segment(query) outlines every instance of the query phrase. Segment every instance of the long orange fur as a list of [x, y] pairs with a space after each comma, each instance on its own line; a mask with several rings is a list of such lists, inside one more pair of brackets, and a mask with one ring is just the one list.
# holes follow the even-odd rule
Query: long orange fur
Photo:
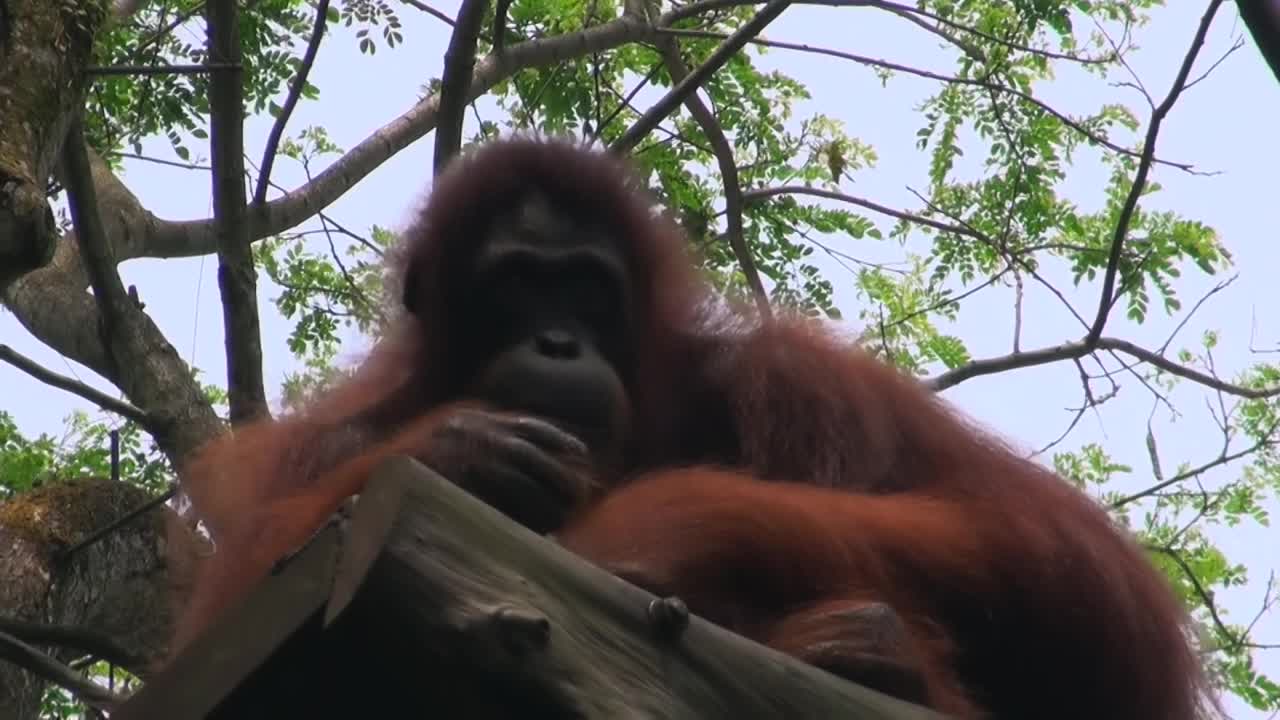
[[809, 660], [821, 648], [857, 648], [842, 620], [860, 608], [888, 605], [907, 629], [901, 656], [925, 678], [928, 703], [962, 718], [1133, 719], [1193, 720], [1214, 707], [1192, 646], [1186, 612], [1142, 551], [1094, 502], [1043, 467], [1022, 459], [917, 384], [809, 321], [784, 318], [761, 324], [726, 313], [690, 262], [679, 230], [653, 207], [619, 161], [560, 141], [519, 138], [489, 145], [467, 155], [437, 180], [425, 208], [407, 232], [400, 265], [419, 314], [398, 318], [356, 376], [292, 416], [251, 426], [213, 444], [184, 470], [184, 487], [218, 541], [218, 551], [205, 564], [174, 643], [178, 649], [263, 576], [280, 556], [297, 548], [346, 497], [359, 491], [375, 461], [391, 453], [425, 454], [432, 430], [459, 400], [448, 340], [463, 331], [448, 305], [460, 257], [492, 211], [534, 187], [621, 239], [632, 272], [635, 363], [634, 415], [621, 471], [599, 479], [606, 491], [556, 534], [562, 544], [595, 563], [685, 598], [692, 610], [760, 642]]

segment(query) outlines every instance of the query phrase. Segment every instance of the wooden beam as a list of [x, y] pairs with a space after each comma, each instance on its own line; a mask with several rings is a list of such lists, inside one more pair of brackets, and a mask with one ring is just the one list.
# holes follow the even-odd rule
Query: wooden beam
[[340, 537], [337, 527], [327, 526], [301, 551], [256, 587], [244, 601], [234, 606], [160, 673], [112, 714], [112, 720], [182, 720], [208, 717], [220, 703], [278, 651], [295, 632], [324, 605], [329, 595], [336, 566]]
[[[129, 704], [144, 702], [147, 712], [117, 714], [116, 718], [202, 718], [215, 692], [227, 691], [210, 718], [251, 718], [367, 715], [383, 704], [385, 717], [726, 719], [927, 720], [939, 715], [846, 681], [692, 616], [684, 623], [664, 623], [651, 608], [671, 608], [652, 595], [586, 563], [548, 539], [528, 531], [417, 462], [403, 457], [389, 459], [375, 472], [341, 533], [336, 571], [331, 550], [307, 548], [257, 594], [221, 622]], [[289, 596], [297, 606], [267, 610]], [[279, 649], [263, 663], [264, 648], [275, 644]], [[325, 601], [317, 601], [314, 584], [323, 584]], [[329, 529], [311, 545], [330, 543]], [[285, 578], [306, 578], [301, 588]]]

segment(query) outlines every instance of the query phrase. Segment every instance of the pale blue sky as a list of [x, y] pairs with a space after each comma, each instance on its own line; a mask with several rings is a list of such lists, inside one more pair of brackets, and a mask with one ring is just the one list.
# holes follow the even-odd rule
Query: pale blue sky
[[[1280, 347], [1280, 321], [1272, 314], [1280, 293], [1271, 272], [1280, 264], [1275, 222], [1280, 154], [1274, 128], [1280, 115], [1280, 89], [1246, 34], [1246, 45], [1179, 102], [1161, 134], [1158, 155], [1223, 173], [1203, 178], [1161, 168], [1153, 175], [1165, 190], [1146, 201], [1146, 208], [1172, 209], [1216, 227], [1235, 258], [1240, 279], [1205, 305], [1173, 345], [1193, 346], [1203, 329], [1219, 329], [1222, 339], [1214, 355], [1219, 371], [1228, 377], [1253, 361], [1248, 348]], [[884, 89], [870, 70], [834, 59], [773, 50], [762, 62], [806, 83], [814, 99], [797, 108], [797, 118], [818, 111], [846, 122], [849, 133], [876, 148], [879, 167], [859, 174], [847, 191], [894, 207], [913, 208], [918, 204], [907, 188], [924, 189], [927, 157], [914, 149], [917, 103], [936, 88], [931, 81], [899, 76]], [[322, 88], [322, 100], [300, 106], [290, 130], [321, 123], [340, 146], [347, 149], [410, 107], [428, 78], [439, 75], [447, 27], [402, 5], [407, 44], [392, 52], [382, 46], [375, 57], [360, 56], [348, 31], [338, 33], [320, 55], [312, 80]], [[171, 261], [136, 260], [121, 267], [125, 282], [137, 285], [151, 315], [183, 355], [221, 384], [225, 369], [214, 258]], [[1041, 447], [1063, 432], [1082, 396], [1074, 367], [1068, 363], [971, 380], [945, 395], [990, 427], [1028, 449]], [[909, 23], [873, 10], [794, 7], [771, 27], [767, 37], [830, 47], [949, 73], [951, 53]], [[372, 223], [399, 228], [430, 175], [431, 135], [393, 158], [328, 210], [344, 225], [364, 231]], [[1135, 469], [1126, 486], [1143, 487], [1151, 478], [1143, 440], [1154, 402], [1138, 383], [1125, 379], [1122, 393], [1098, 413], [1087, 414], [1061, 447], [1068, 450], [1097, 441]], [[1196, 465], [1218, 455], [1221, 439], [1206, 408], [1204, 392], [1184, 386], [1170, 395], [1181, 416], [1157, 408], [1153, 422], [1166, 473], [1183, 461]], [[1130, 62], [1155, 97], [1164, 97], [1205, 3], [1176, 0], [1137, 35], [1143, 48]], [[151, 210], [168, 220], [206, 217], [210, 212], [207, 174], [130, 161], [125, 180]], [[1248, 587], [1219, 593], [1232, 621], [1248, 622], [1261, 602], [1268, 573], [1275, 568], [1276, 530], [1249, 526], [1212, 532], [1229, 556], [1251, 568]], [[59, 433], [72, 409], [94, 410], [87, 402], [47, 387], [0, 363], [1, 406], [14, 414], [24, 433]], [[977, 357], [1008, 353], [1012, 335], [1012, 301], [1008, 290], [994, 290], [967, 300], [955, 329]], [[1091, 112], [1102, 102], [1126, 102], [1145, 122], [1148, 112], [1134, 91], [1109, 86], [1072, 68], [1062, 68], [1060, 80], [1040, 91], [1041, 97], [1071, 115]], [[1021, 346], [1031, 348], [1079, 338], [1080, 328], [1045, 291], [1029, 290]], [[277, 394], [281, 377], [295, 364], [284, 346], [289, 327], [269, 303], [277, 290], [264, 283], [260, 289], [268, 392]], [[54, 370], [72, 375], [112, 393], [114, 389], [87, 369], [70, 363], [29, 336], [10, 314], [0, 312], [0, 339]], [[1107, 171], [1085, 152], [1063, 191], [1083, 209], [1099, 208]], [[1180, 319], [1153, 314], [1145, 327], [1115, 317], [1107, 332], [1152, 347], [1160, 345]], [[1206, 67], [1244, 30], [1229, 3], [1220, 12], [1198, 67]], [[892, 244], [833, 239], [843, 251], [871, 260], [901, 260], [902, 249]], [[860, 304], [844, 271], [833, 266], [830, 274], [847, 317], [855, 318]], [[1178, 288], [1186, 308], [1216, 282], [1187, 269]], [[259, 158], [269, 121], [255, 118], [247, 128], [250, 158]], [[303, 181], [302, 170], [282, 160], [273, 179], [289, 188]], [[1256, 640], [1280, 644], [1280, 615], [1259, 623]], [[1280, 651], [1258, 654], [1260, 668], [1280, 679]], [[1090, 317], [1097, 291], [1091, 286], [1069, 296]], [[1233, 699], [1228, 706], [1237, 719], [1265, 717]], [[150, 143], [149, 152], [169, 158], [165, 143]], [[1224, 482], [1237, 468], [1208, 477], [1207, 484]], [[445, 1], [437, 7], [452, 15], [457, 4]]]

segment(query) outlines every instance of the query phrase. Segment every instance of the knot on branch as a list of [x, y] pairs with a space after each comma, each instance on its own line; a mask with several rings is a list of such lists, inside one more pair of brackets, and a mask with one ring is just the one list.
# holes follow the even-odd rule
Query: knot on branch
[[467, 629], [489, 635], [513, 658], [525, 658], [531, 654], [544, 652], [550, 643], [551, 622], [544, 614], [535, 611], [510, 605], [500, 605], [485, 614], [479, 621]]
[[647, 608], [648, 617], [653, 627], [660, 637], [669, 640], [673, 640], [681, 636], [689, 624], [690, 612], [683, 600], [678, 597], [655, 598]]

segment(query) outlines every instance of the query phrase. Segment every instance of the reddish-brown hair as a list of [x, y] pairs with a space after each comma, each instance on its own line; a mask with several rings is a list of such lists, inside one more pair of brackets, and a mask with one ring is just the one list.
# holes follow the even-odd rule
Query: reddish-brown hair
[[177, 647], [298, 544], [347, 496], [359, 490], [373, 462], [389, 453], [418, 452], [429, 446], [432, 428], [460, 398], [451, 368], [450, 339], [482, 328], [460, 328], [449, 310], [462, 259], [482, 239], [484, 222], [526, 193], [543, 193], [578, 223], [602, 227], [624, 248], [633, 281], [634, 413], [623, 472], [600, 480], [610, 490], [558, 534], [566, 546], [603, 566], [687, 599], [695, 611], [750, 637], [809, 660], [814, 647], [852, 647], [840, 610], [886, 604], [908, 629], [903, 655], [928, 683], [930, 703], [962, 717], [1139, 718], [1190, 720], [1213, 705], [1189, 640], [1187, 614], [1140, 548], [1087, 496], [971, 425], [911, 379], [874, 360], [815, 322], [787, 317], [760, 324], [719, 303], [685, 251], [684, 239], [618, 159], [562, 141], [525, 138], [492, 143], [467, 154], [437, 180], [425, 207], [404, 234], [401, 264], [406, 305], [414, 311], [395, 319], [358, 373], [293, 415], [244, 428], [210, 446], [184, 469], [184, 487], [219, 541], [181, 626]]

